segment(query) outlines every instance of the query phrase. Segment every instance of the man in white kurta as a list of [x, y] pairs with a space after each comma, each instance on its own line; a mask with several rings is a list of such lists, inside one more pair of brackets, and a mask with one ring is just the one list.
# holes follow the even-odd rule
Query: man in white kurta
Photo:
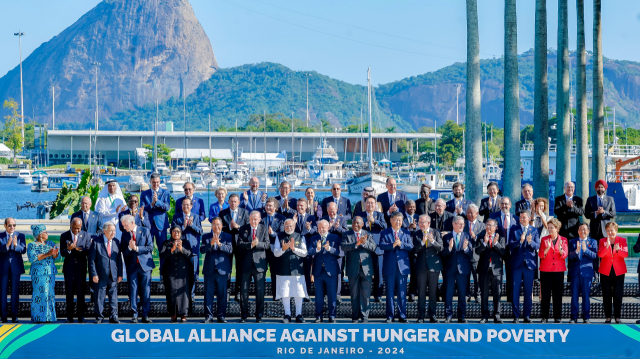
[[304, 273], [304, 259], [307, 255], [307, 250], [304, 238], [301, 238], [300, 234], [295, 232], [295, 222], [291, 219], [286, 219], [284, 226], [285, 232], [278, 235], [278, 238], [273, 246], [274, 256], [278, 258], [277, 268], [275, 268], [277, 274], [276, 281], [276, 299], [282, 299], [285, 315], [283, 319], [283, 323], [288, 323], [291, 321], [290, 298], [293, 297], [295, 301], [296, 311], [296, 322], [300, 323], [304, 323], [304, 319], [302, 315], [302, 307], [303, 299], [308, 297]]
[[123, 211], [127, 208], [125, 200], [120, 187], [115, 179], [110, 179], [105, 185], [99, 194], [95, 207], [95, 210], [102, 215], [103, 223], [112, 222], [116, 227], [116, 236], [119, 240], [121, 237], [121, 232], [118, 223], [118, 216], [119, 212]]

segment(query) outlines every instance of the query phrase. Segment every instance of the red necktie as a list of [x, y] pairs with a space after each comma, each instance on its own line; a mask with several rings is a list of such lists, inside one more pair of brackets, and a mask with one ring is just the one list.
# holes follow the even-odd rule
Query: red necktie
[[356, 233], [357, 239], [358, 243], [360, 239], [360, 234], [358, 233]]
[[111, 240], [107, 240], [107, 248], [109, 259], [111, 256]]
[[255, 240], [256, 238], [256, 231], [254, 228], [252, 231], [252, 239]]
[[[135, 232], [133, 232], [132, 235], [133, 236], [132, 239], [135, 245], [137, 246], [136, 235], [135, 237]], [[139, 258], [137, 258], [137, 263], [140, 263]]]
[[77, 243], [77, 235], [74, 235], [73, 241], [74, 245], [74, 247]]

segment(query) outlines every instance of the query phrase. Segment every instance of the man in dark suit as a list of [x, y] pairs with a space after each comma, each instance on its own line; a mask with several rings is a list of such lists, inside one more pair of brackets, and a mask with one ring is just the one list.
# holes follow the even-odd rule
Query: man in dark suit
[[383, 258], [384, 251], [379, 248], [380, 238], [380, 233], [387, 228], [386, 220], [385, 220], [384, 215], [376, 210], [377, 202], [375, 198], [371, 196], [365, 200], [365, 212], [362, 212], [356, 215], [363, 219], [365, 229], [371, 234], [376, 245], [375, 255], [373, 258], [373, 287], [372, 289], [375, 302], [381, 302], [381, 298], [383, 293], [383, 282], [382, 278]]
[[407, 278], [410, 273], [409, 255], [413, 247], [413, 241], [409, 232], [401, 228], [402, 226], [403, 215], [399, 212], [395, 212], [390, 216], [391, 228], [388, 228], [381, 232], [379, 247], [384, 251], [383, 260], [383, 273], [386, 289], [387, 287], [386, 304], [386, 322], [389, 323], [393, 321], [395, 316], [395, 305], [393, 297], [395, 294], [401, 323], [406, 323]]
[[[368, 186], [363, 189], [361, 196], [362, 194], [362, 200], [358, 201], [355, 205], [354, 209], [352, 212], [353, 216], [354, 216], [362, 212], [365, 212], [365, 206], [366, 208], [365, 202], [368, 197], [374, 197], [374, 199], [376, 199], [375, 192], [374, 188], [370, 186]], [[380, 203], [376, 201], [376, 211], [381, 211], [382, 209]]]
[[[222, 231], [231, 235], [232, 239], [233, 252], [233, 257], [235, 258], [235, 288], [232, 294], [234, 295], [236, 301], [240, 301], [241, 297], [240, 297], [242, 273], [242, 269], [243, 267], [241, 262], [244, 255], [241, 248], [237, 246], [238, 242], [239, 229], [243, 226], [249, 223], [249, 212], [245, 209], [239, 207], [240, 199], [237, 194], [231, 194], [228, 199], [229, 207], [220, 211], [219, 216], [222, 221], [223, 227]], [[227, 283], [227, 288], [230, 289], [230, 279], [231, 275], [229, 275], [229, 279]], [[231, 262], [232, 256], [229, 253], [229, 259]]]
[[[597, 258], [598, 244], [596, 240], [588, 236], [589, 232], [589, 228], [588, 224], [584, 223], [579, 226], [579, 237], [570, 239], [568, 249], [569, 253], [568, 258], [569, 266], [568, 271], [568, 275], [570, 282], [572, 296], [571, 301], [571, 318], [570, 323], [576, 323], [578, 318], [579, 312], [580, 297], [582, 297], [582, 304], [583, 322], [586, 324], [590, 323], [590, 296], [591, 286], [595, 273], [593, 260]], [[640, 241], [634, 247], [634, 252], [640, 252]], [[640, 320], [636, 323], [640, 324]]]
[[119, 248], [121, 244], [115, 236], [116, 231], [115, 224], [108, 222], [103, 225], [103, 234], [98, 236], [92, 243], [89, 253], [89, 271], [92, 281], [95, 285], [96, 291], [94, 306], [97, 324], [103, 323], [104, 317], [104, 306], [105, 298], [108, 294], [111, 311], [109, 322], [115, 324], [119, 324], [118, 313], [117, 284], [121, 282], [123, 275], [122, 256]]
[[341, 187], [339, 183], [334, 183], [331, 190], [332, 192], [332, 196], [324, 198], [322, 202], [322, 209], [323, 213], [327, 213], [327, 208], [328, 204], [333, 202], [337, 204], [337, 214], [341, 215], [345, 217], [347, 221], [352, 219], [351, 203], [349, 199], [344, 197], [340, 197], [341, 191]]
[[327, 296], [329, 323], [335, 323], [337, 297], [338, 275], [340, 271], [338, 263], [339, 256], [341, 251], [340, 246], [341, 239], [339, 236], [329, 233], [329, 222], [323, 219], [318, 222], [318, 234], [312, 237], [311, 241], [311, 245], [308, 249], [308, 254], [314, 257], [313, 262], [312, 270], [315, 282], [316, 295], [315, 296], [315, 323], [319, 323], [323, 321], [324, 296]]
[[0, 265], [1, 285], [2, 285], [0, 298], [2, 302], [1, 306], [2, 310], [2, 322], [6, 324], [8, 315], [7, 308], [7, 301], [9, 282], [11, 279], [11, 300], [12, 322], [18, 323], [19, 294], [20, 275], [25, 273], [25, 270], [22, 255], [26, 253], [26, 244], [25, 235], [15, 231], [16, 227], [16, 222], [14, 218], [8, 217], [4, 221], [5, 232], [0, 234]]
[[490, 219], [490, 215], [494, 213], [500, 212], [500, 204], [501, 196], [498, 195], [499, 190], [496, 182], [490, 182], [487, 186], [488, 197], [481, 199], [479, 210], [479, 215], [483, 217], [483, 222], [486, 223]]
[[420, 194], [420, 199], [416, 200], [416, 214], [419, 216], [423, 214], [432, 214], [435, 210], [435, 200], [429, 197], [431, 190], [431, 186], [425, 183], [421, 185]]
[[[599, 240], [607, 237], [605, 227], [607, 223], [615, 220], [616, 214], [616, 210], [615, 203], [612, 197], [606, 195], [606, 191], [608, 187], [607, 181], [599, 180], [595, 183], [596, 195], [588, 198], [585, 207], [584, 216], [591, 221], [589, 223], [590, 230], [589, 237]], [[600, 261], [599, 257], [594, 260], [596, 280], [600, 277], [598, 271]]]
[[500, 206], [501, 211], [490, 215], [490, 219], [495, 219], [497, 222], [497, 231], [505, 238], [505, 242], [507, 245], [505, 253], [503, 257], [505, 264], [506, 290], [507, 298], [507, 302], [512, 303], [513, 285], [513, 275], [511, 257], [508, 244], [510, 231], [512, 227], [519, 225], [519, 218], [510, 213], [511, 205], [511, 199], [505, 196], [501, 198]]
[[216, 311], [215, 315], [218, 323], [226, 323], [227, 297], [227, 281], [231, 271], [232, 236], [222, 231], [223, 226], [222, 221], [218, 216], [211, 221], [212, 232], [205, 234], [202, 238], [202, 246], [200, 251], [205, 254], [202, 271], [204, 278], [204, 288], [205, 293], [204, 300], [205, 319], [203, 323], [212, 323], [214, 315], [213, 310], [213, 305], [214, 297], [217, 298]]
[[342, 239], [341, 248], [346, 254], [346, 274], [349, 280], [349, 285], [352, 308], [352, 323], [361, 322], [368, 322], [370, 305], [369, 301], [371, 293], [373, 270], [373, 261], [378, 259], [375, 251], [377, 247], [371, 234], [362, 229], [364, 223], [362, 217], [356, 216], [351, 223], [353, 229], [343, 234]]
[[284, 181], [280, 183], [279, 189], [280, 195], [276, 196], [275, 198], [278, 204], [276, 208], [277, 208], [277, 212], [285, 217], [285, 219], [290, 218], [295, 214], [297, 206], [296, 204], [297, 200], [294, 198], [289, 196], [291, 190], [291, 186], [289, 182]]
[[102, 233], [102, 227], [103, 223], [101, 214], [92, 210], [91, 211], [92, 202], [91, 197], [86, 196], [81, 199], [81, 210], [72, 214], [70, 222], [75, 218], [79, 218], [83, 221], [82, 230], [87, 233], [92, 237], [93, 237]]
[[487, 323], [489, 316], [489, 287], [493, 295], [493, 313], [494, 323], [503, 323], [500, 317], [501, 309], [501, 298], [503, 266], [503, 257], [506, 250], [506, 246], [505, 237], [501, 235], [497, 228], [497, 221], [494, 219], [489, 219], [486, 223], [485, 230], [479, 233], [477, 237], [476, 243], [474, 251], [478, 258], [477, 272], [480, 278], [481, 288], [480, 292], [482, 297], [481, 302], [482, 315], [481, 324]]
[[245, 209], [250, 212], [254, 210], [262, 210], [266, 204], [267, 194], [263, 192], [259, 189], [259, 179], [256, 177], [252, 177], [249, 182], [250, 190], [243, 192], [240, 204], [240, 208]]
[[533, 283], [537, 264], [537, 251], [540, 246], [540, 239], [536, 228], [530, 225], [530, 210], [522, 210], [520, 213], [520, 225], [514, 226], [510, 229], [508, 246], [512, 256], [511, 261], [513, 276], [513, 285], [512, 304], [514, 316], [514, 323], [519, 323], [519, 319], [521, 315], [519, 304], [520, 290], [524, 285], [524, 307], [523, 314], [525, 323], [531, 323], [530, 319], [532, 304]]
[[282, 214], [276, 212], [279, 207], [279, 201], [273, 197], [267, 199], [262, 216], [261, 224], [268, 229], [268, 236], [270, 244], [270, 250], [266, 252], [267, 263], [270, 268], [271, 281], [270, 285], [272, 294], [272, 299], [276, 301], [276, 289], [277, 261], [274, 255], [273, 250], [275, 243], [278, 238], [278, 234], [284, 231], [284, 223], [287, 218]]
[[126, 215], [132, 215], [134, 218], [136, 226], [140, 226], [146, 228], [150, 230], [151, 226], [149, 221], [147, 212], [141, 207], [139, 207], [139, 199], [137, 195], [131, 194], [128, 201], [128, 208], [125, 210], [118, 213], [118, 219], [119, 227], [121, 232], [126, 232], [121, 222], [121, 218]]
[[187, 248], [191, 250], [191, 261], [193, 266], [194, 276], [194, 280], [192, 285], [190, 299], [191, 301], [189, 307], [191, 313], [193, 309], [193, 302], [195, 299], [195, 288], [199, 273], [200, 254], [199, 250], [203, 231], [199, 216], [196, 214], [191, 212], [192, 206], [192, 201], [188, 198], [184, 198], [182, 202], [182, 216], [173, 216], [172, 226], [179, 226], [182, 230], [185, 241], [189, 243]]
[[129, 293], [129, 298], [132, 311], [132, 318], [131, 323], [138, 323], [138, 302], [137, 297], [140, 296], [140, 303], [142, 318], [142, 323], [153, 323], [149, 318], [150, 304], [150, 295], [151, 273], [155, 265], [152, 255], [153, 251], [153, 243], [149, 229], [135, 225], [135, 219], [130, 215], [121, 217], [121, 222], [125, 230], [122, 234], [120, 247], [125, 263]]
[[443, 248], [443, 244], [440, 232], [430, 227], [431, 218], [428, 214], [424, 214], [419, 217], [419, 229], [412, 233], [414, 247], [413, 252], [416, 256], [416, 269], [415, 273], [418, 284], [418, 318], [417, 323], [424, 323], [426, 307], [426, 298], [427, 286], [429, 291], [429, 307], [428, 314], [430, 323], [438, 323], [436, 316], [438, 280], [440, 273], [443, 268], [440, 253]]
[[446, 211], [454, 215], [458, 215], [466, 217], [466, 214], [468, 206], [473, 203], [472, 201], [464, 198], [464, 194], [465, 188], [464, 184], [460, 182], [455, 182], [452, 187], [452, 191], [454, 198], [446, 202]]
[[[338, 214], [338, 207], [335, 202], [331, 202], [327, 204], [326, 213], [328, 214], [321, 218], [325, 220], [330, 223], [329, 233], [338, 236], [340, 239], [344, 233], [349, 229], [347, 224], [348, 220], [344, 215]], [[338, 262], [340, 270], [338, 277], [338, 284], [337, 291], [338, 295], [337, 299], [340, 304], [341, 302], [341, 288], [343, 273], [343, 261], [344, 253], [341, 252]]]
[[[485, 230], [485, 224], [479, 220], [478, 213], [478, 207], [474, 204], [470, 204], [467, 209], [465, 227], [464, 231], [472, 238], [474, 242], [477, 241], [478, 234]], [[479, 283], [480, 283], [477, 271], [479, 257], [474, 250], [471, 260], [472, 267], [471, 268], [471, 274], [470, 278], [473, 279], [473, 288], [470, 281], [467, 290], [468, 302], [473, 297], [479, 304], [480, 300], [480, 290]]]
[[195, 196], [195, 187], [194, 183], [190, 182], [186, 182], [183, 186], [185, 196], [178, 199], [175, 204], [175, 216], [182, 217], [182, 202], [185, 198], [189, 198], [192, 203], [192, 208], [191, 213], [199, 217], [201, 223], [205, 220], [206, 216], [206, 210], [203, 199]]
[[64, 260], [62, 271], [64, 276], [65, 284], [67, 323], [73, 323], [76, 304], [73, 297], [77, 296], [77, 317], [79, 323], [83, 323], [86, 305], [85, 300], [86, 285], [87, 265], [87, 259], [91, 243], [91, 239], [88, 233], [81, 230], [83, 224], [81, 218], [75, 218], [71, 223], [70, 230], [61, 234], [60, 241], [60, 252]]
[[454, 215], [446, 210], [446, 203], [443, 198], [439, 198], [435, 203], [435, 210], [433, 213], [429, 214], [431, 218], [431, 227], [439, 231], [443, 236], [447, 234], [453, 230], [452, 222], [454, 217]]
[[[167, 238], [167, 231], [169, 227], [168, 215], [167, 214], [170, 210], [170, 193], [166, 190], [160, 188], [160, 175], [157, 173], [153, 173], [150, 178], [150, 189], [142, 192], [141, 195], [141, 205], [148, 214], [151, 225], [150, 232], [152, 237], [155, 241], [158, 249], [162, 248], [162, 244]], [[160, 265], [162, 268], [163, 260], [160, 260]]]
[[242, 274], [241, 287], [242, 299], [240, 303], [241, 309], [241, 318], [240, 323], [245, 323], [248, 317], [249, 305], [248, 301], [250, 284], [252, 277], [255, 283], [256, 310], [255, 314], [256, 318], [256, 323], [261, 323], [264, 310], [265, 280], [265, 276], [267, 268], [266, 252], [270, 250], [268, 228], [260, 223], [261, 219], [260, 212], [254, 211], [250, 213], [249, 223], [240, 228], [238, 239], [238, 246], [242, 251]]
[[[315, 215], [307, 213], [308, 205], [308, 200], [305, 198], [300, 198], [297, 202], [297, 213], [292, 217], [295, 223], [295, 232], [300, 234], [306, 245], [307, 250], [310, 246], [310, 240], [317, 232], [317, 221]], [[311, 287], [311, 269], [313, 260], [312, 256], [308, 255], [303, 258], [305, 282], [308, 291]], [[304, 298], [305, 302], [311, 301], [307, 298]]]
[[466, 323], [466, 293], [469, 281], [472, 266], [471, 262], [475, 240], [468, 235], [470, 234], [464, 232], [465, 222], [463, 216], [456, 216], [453, 221], [453, 231], [443, 237], [443, 243], [444, 247], [441, 256], [443, 263], [443, 283], [446, 289], [445, 302], [445, 323], [450, 323], [453, 315], [452, 307], [454, 290], [457, 288], [458, 298], [458, 308], [457, 317], [459, 323]]
[[387, 192], [378, 195], [377, 200], [381, 204], [383, 213], [388, 227], [390, 226], [390, 215], [396, 212], [404, 210], [405, 203], [408, 199], [406, 194], [401, 191], [397, 191], [397, 187], [396, 180], [391, 177], [387, 177], [386, 184]]
[[523, 210], [532, 210], [533, 202], [533, 187], [527, 183], [522, 186], [522, 195], [523, 199], [516, 202], [515, 207], [515, 213], [518, 218]]
[[[408, 199], [405, 204], [404, 216], [402, 226], [403, 229], [408, 230], [411, 234], [418, 229], [418, 216], [416, 213], [416, 203], [412, 200]], [[410, 272], [408, 287], [409, 302], [414, 302], [417, 291], [417, 286], [418, 282], [417, 277], [415, 270], [415, 262], [416, 256], [412, 253], [410, 253]]]
[[569, 181], [564, 184], [564, 194], [555, 198], [554, 213], [559, 221], [561, 222], [561, 227], [559, 231], [560, 235], [568, 239], [570, 239], [578, 237], [578, 229], [580, 225], [580, 217], [584, 215], [583, 200], [579, 197], [574, 195], [575, 186], [573, 182]]

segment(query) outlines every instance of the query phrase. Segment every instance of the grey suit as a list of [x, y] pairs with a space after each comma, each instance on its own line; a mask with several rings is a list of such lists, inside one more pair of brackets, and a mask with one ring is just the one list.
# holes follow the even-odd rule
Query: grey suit
[[418, 283], [418, 318], [423, 320], [425, 315], [426, 297], [427, 285], [429, 290], [429, 317], [435, 317], [437, 302], [437, 288], [439, 275], [443, 268], [440, 253], [443, 248], [443, 244], [441, 235], [439, 231], [430, 227], [428, 231], [432, 233], [434, 241], [433, 243], [428, 242], [426, 246], [424, 242], [425, 234], [420, 228], [413, 233], [413, 242], [414, 246], [412, 254], [416, 255], [416, 271]]
[[372, 277], [374, 273], [373, 261], [378, 259], [375, 253], [377, 247], [371, 233], [361, 230], [360, 236], [367, 236], [366, 242], [362, 245], [357, 246], [357, 234], [352, 230], [344, 233], [342, 237], [341, 248], [346, 254], [346, 274], [349, 279], [352, 308], [352, 320], [363, 319], [368, 319], [370, 306], [369, 302], [372, 286]]
[[[471, 261], [472, 265], [471, 272], [471, 278], [473, 278], [473, 288], [471, 288], [471, 281], [469, 281], [469, 285], [467, 289], [467, 296], [480, 296], [480, 282], [479, 277], [477, 271], [479, 256], [474, 251]], [[477, 217], [475, 222], [473, 225], [473, 231], [476, 236], [480, 233], [485, 230], [485, 224]], [[470, 234], [470, 223], [466, 219], [465, 224], [464, 232]]]
[[495, 244], [489, 243], [485, 243], [484, 239], [487, 233], [484, 230], [477, 236], [476, 245], [473, 253], [479, 257], [477, 269], [479, 275], [481, 286], [481, 306], [483, 319], [489, 319], [489, 309], [488, 305], [489, 295], [489, 287], [491, 287], [491, 291], [493, 295], [493, 314], [494, 318], [499, 318], [501, 305], [500, 301], [501, 297], [503, 266], [503, 258], [506, 252], [506, 239], [497, 230], [494, 236], [498, 236], [498, 240]]

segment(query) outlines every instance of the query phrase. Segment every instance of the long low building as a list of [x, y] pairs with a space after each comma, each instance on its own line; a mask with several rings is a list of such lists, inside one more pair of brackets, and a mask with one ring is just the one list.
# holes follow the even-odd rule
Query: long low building
[[[187, 153], [207, 153], [204, 149], [235, 149], [236, 138], [239, 152], [249, 153], [256, 152], [261, 153], [265, 152], [272, 153], [287, 151], [287, 157], [290, 161], [292, 153], [298, 162], [310, 160], [315, 150], [320, 145], [321, 133], [292, 133], [273, 132], [269, 133], [233, 132], [174, 132], [158, 132], [158, 143], [164, 144], [173, 149], [187, 149]], [[90, 147], [97, 155], [101, 164], [127, 166], [130, 162], [133, 167], [138, 165], [136, 149], [154, 143], [154, 131], [98, 131], [97, 135], [92, 131], [50, 130], [48, 134], [48, 159], [50, 164], [61, 164], [69, 162], [73, 164], [88, 164]], [[399, 139], [411, 140], [416, 139], [433, 140], [435, 135], [431, 133], [374, 133], [372, 137], [374, 158], [389, 158], [393, 161], [399, 161], [403, 153], [398, 152], [397, 143]], [[341, 160], [350, 161], [359, 159], [361, 150], [366, 156], [368, 140], [357, 133], [325, 133], [321, 135], [327, 144], [335, 149]], [[189, 151], [189, 149], [198, 149], [202, 151]], [[90, 140], [95, 138], [95, 142], [90, 144]]]

